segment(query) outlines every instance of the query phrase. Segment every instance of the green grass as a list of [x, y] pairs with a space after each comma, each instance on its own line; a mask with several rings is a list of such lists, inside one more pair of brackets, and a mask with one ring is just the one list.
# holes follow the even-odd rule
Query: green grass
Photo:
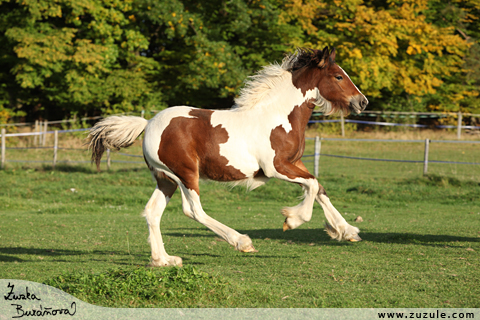
[[[316, 203], [312, 220], [295, 230], [283, 232], [280, 208], [298, 204], [301, 190], [298, 186], [274, 180], [251, 192], [213, 183], [201, 184], [202, 200], [205, 211], [215, 219], [251, 237], [258, 253], [247, 254], [236, 251], [203, 226], [183, 216], [179, 194], [175, 194], [162, 220], [162, 231], [167, 252], [183, 257], [184, 268], [149, 269], [144, 267], [149, 261], [148, 233], [145, 221], [140, 215], [155, 186], [146, 167], [114, 164], [110, 172], [95, 173], [89, 166], [59, 166], [55, 172], [49, 167], [10, 165], [0, 175], [0, 278], [28, 280], [52, 284], [90, 303], [118, 307], [460, 307], [480, 308], [480, 257], [480, 176], [465, 169], [452, 170], [439, 166], [443, 172], [421, 177], [422, 165], [360, 161], [322, 157], [320, 179], [333, 203], [350, 224], [358, 226], [364, 241], [357, 243], [331, 241], [323, 230], [324, 214]], [[322, 152], [360, 154], [354, 146], [344, 149], [334, 144], [322, 143]], [[395, 158], [411, 149], [398, 150], [398, 145], [386, 144], [377, 152]], [[363, 223], [353, 222], [357, 216], [363, 216]], [[453, 149], [443, 155], [459, 153]]]
[[83, 273], [65, 274], [46, 281], [45, 284], [55, 287], [74, 295], [78, 298], [104, 305], [112, 305], [113, 300], [117, 305], [127, 305], [131, 307], [156, 307], [159, 302], [168, 303], [168, 307], [183, 306], [189, 304], [211, 304], [220, 295], [211, 293], [221, 291], [226, 285], [206, 273], [197, 271], [195, 267], [188, 265], [183, 267], [149, 269], [141, 267], [127, 268], [118, 268], [95, 274]]

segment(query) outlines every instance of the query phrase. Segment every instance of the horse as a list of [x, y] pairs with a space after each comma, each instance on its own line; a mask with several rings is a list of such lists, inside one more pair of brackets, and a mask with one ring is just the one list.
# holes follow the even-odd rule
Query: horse
[[200, 199], [199, 179], [204, 179], [245, 185], [250, 191], [275, 178], [298, 184], [305, 190], [302, 202], [296, 206], [282, 208], [281, 213], [285, 218], [283, 230], [295, 229], [311, 219], [315, 199], [321, 205], [327, 220], [326, 231], [331, 238], [337, 240], [360, 241], [359, 229], [348, 224], [332, 204], [324, 188], [307, 169], [301, 159], [305, 146], [305, 130], [314, 108], [319, 107], [324, 114], [362, 112], [368, 104], [368, 100], [353, 83], [348, 75], [335, 61], [336, 51], [327, 47], [322, 50], [299, 49], [294, 53], [286, 55], [281, 64], [274, 63], [266, 66], [256, 74], [248, 78], [231, 108], [224, 110], [212, 110], [183, 106], [170, 107], [160, 112], [148, 121], [144, 118], [131, 116], [110, 116], [95, 124], [90, 131], [87, 142], [92, 153], [92, 161], [99, 166], [102, 155], [106, 149], [118, 150], [130, 146], [144, 131], [143, 148], [144, 159], [156, 182], [156, 187], [145, 208], [143, 215], [147, 221], [151, 251], [150, 266], [182, 266], [182, 258], [168, 255], [165, 249], [160, 228], [162, 214], [177, 188], [180, 189], [183, 211], [186, 216], [204, 225], [240, 252], [256, 252], [249, 235], [242, 234], [210, 217], [203, 209]]

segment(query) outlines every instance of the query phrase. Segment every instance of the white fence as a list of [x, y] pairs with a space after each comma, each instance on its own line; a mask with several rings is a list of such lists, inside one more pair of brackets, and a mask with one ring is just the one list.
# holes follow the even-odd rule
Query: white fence
[[[343, 158], [355, 160], [377, 161], [394, 162], [419, 163], [424, 163], [423, 170], [425, 176], [428, 172], [428, 164], [431, 163], [454, 164], [469, 165], [480, 165], [480, 162], [465, 162], [442, 160], [429, 160], [429, 148], [431, 143], [457, 143], [480, 144], [480, 141], [467, 141], [445, 140], [432, 140], [428, 139], [422, 140], [407, 140], [373, 139], [355, 139], [333, 138], [322, 138], [317, 137], [313, 138], [306, 138], [308, 139], [315, 140], [315, 155], [304, 155], [304, 157], [309, 157], [314, 156], [316, 160], [315, 161], [315, 176], [318, 176], [318, 169], [320, 156]], [[339, 155], [325, 154], [321, 154], [321, 140], [326, 141], [346, 141], [369, 142], [408, 143], [424, 143], [424, 160], [410, 160], [388, 159], [357, 157]]]
[[[449, 113], [447, 114], [443, 113], [415, 112], [371, 111], [364, 111], [359, 115], [352, 115], [352, 117], [357, 117], [366, 115], [373, 116], [408, 116], [416, 118], [419, 117], [426, 117], [430, 116], [439, 117], [455, 117], [457, 124], [455, 125], [436, 125], [435, 128], [444, 129], [456, 129], [457, 133], [457, 139], [461, 139], [462, 131], [466, 129], [476, 130], [480, 130], [480, 126], [464, 125], [463, 120], [464, 116], [468, 116], [472, 118], [480, 118], [480, 114], [460, 113], [462, 112], [454, 113]], [[345, 137], [345, 123], [351, 123], [378, 126], [400, 127], [423, 128], [429, 128], [430, 126], [423, 124], [398, 123], [375, 121], [370, 121], [350, 119], [345, 119], [342, 115], [340, 119], [328, 120], [312, 120], [308, 123], [341, 123], [341, 129], [342, 137]]]
[[[318, 137], [305, 139], [310, 140], [314, 140], [314, 154], [304, 155], [304, 162], [313, 162], [314, 170], [314, 175], [318, 177], [320, 160], [321, 156], [343, 158], [355, 160], [374, 161], [399, 162], [423, 163], [423, 173], [427, 175], [429, 163], [457, 164], [464, 165], [480, 165], [480, 162], [464, 162], [444, 160], [429, 160], [429, 147], [431, 143], [457, 143], [480, 144], [480, 141], [466, 141], [444, 140], [397, 140], [375, 139], [355, 139], [333, 138], [322, 138]], [[424, 160], [403, 160], [372, 158], [356, 157], [321, 153], [322, 141], [349, 141], [366, 142], [411, 143], [424, 143]], [[4, 169], [7, 162], [7, 157], [6, 153], [7, 149], [52, 149], [52, 161], [18, 160], [8, 160], [8, 162], [24, 162], [51, 163], [53, 168], [59, 163], [63, 162], [74, 163], [88, 163], [91, 161], [58, 161], [58, 150], [84, 150], [86, 149], [63, 148], [59, 148], [58, 143], [58, 138], [59, 134], [86, 131], [90, 129], [59, 130], [24, 133], [11, 133], [7, 134], [4, 127], [1, 131], [1, 168]], [[48, 134], [54, 134], [54, 146], [47, 146], [28, 148], [6, 148], [6, 137], [43, 136], [43, 144]], [[107, 150], [106, 157], [107, 168], [110, 168], [111, 162], [124, 163], [145, 163], [142, 161], [132, 161], [112, 160], [110, 150]], [[123, 156], [135, 157], [142, 158], [142, 156], [123, 153], [116, 153]], [[307, 159], [313, 157], [312, 160]]]

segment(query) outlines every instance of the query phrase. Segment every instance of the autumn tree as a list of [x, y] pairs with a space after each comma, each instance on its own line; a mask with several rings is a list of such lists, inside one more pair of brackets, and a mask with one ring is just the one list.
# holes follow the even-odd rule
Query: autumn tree
[[426, 20], [441, 27], [449, 27], [454, 28], [456, 33], [469, 45], [463, 60], [462, 71], [446, 78], [435, 94], [429, 95], [424, 99], [429, 109], [444, 111], [480, 113], [480, 101], [479, 97], [480, 89], [480, 75], [477, 70], [480, 70], [480, 2], [475, 0], [462, 1], [458, 0], [449, 2], [437, 0], [433, 0], [429, 2], [429, 8]]
[[[461, 37], [451, 25], [437, 25], [428, 20], [426, 14], [429, 8], [429, 1], [421, 0], [399, 1], [366, 1], [358, 0], [336, 1], [327, 1], [320, 3], [316, 0], [306, 2], [318, 4], [318, 9], [315, 14], [303, 12], [297, 8], [304, 8], [304, 4], [297, 0], [291, 0], [284, 14], [293, 16], [299, 11], [297, 22], [304, 26], [306, 44], [335, 46], [338, 50], [337, 56], [343, 67], [351, 74], [353, 79], [372, 102], [369, 108], [384, 109], [388, 108], [399, 110], [423, 111], [427, 106], [421, 102], [424, 97], [435, 94], [449, 78], [457, 75], [462, 72], [463, 59], [469, 47], [467, 41]], [[455, 101], [456, 97], [449, 96], [450, 101]]]

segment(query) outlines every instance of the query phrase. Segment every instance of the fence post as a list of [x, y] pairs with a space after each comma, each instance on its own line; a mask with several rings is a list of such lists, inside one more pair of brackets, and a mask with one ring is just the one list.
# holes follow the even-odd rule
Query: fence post
[[457, 129], [457, 139], [461, 139], [461, 135], [462, 119], [462, 113], [460, 112], [458, 112], [458, 116]]
[[1, 130], [1, 169], [4, 169], [5, 167], [6, 149], [6, 130], [7, 129], [3, 128]]
[[321, 148], [321, 141], [318, 135], [317, 137], [316, 135], [315, 139], [314, 158], [314, 176], [317, 177], [319, 176], [319, 164]]
[[107, 149], [107, 170], [110, 170], [111, 161], [110, 158], [110, 149]]
[[42, 141], [43, 135], [41, 133], [43, 130], [43, 121], [39, 121], [38, 130], [38, 136], [37, 134], [38, 138], [38, 142], [37, 147], [41, 145], [42, 145]]
[[[35, 120], [35, 124], [34, 131], [36, 134], [38, 131], [38, 124], [39, 126], [38, 120]], [[34, 135], [34, 146], [38, 146], [38, 136], [36, 135]]]
[[43, 135], [42, 146], [45, 146], [46, 144], [47, 132], [48, 124], [48, 120], [45, 120], [44, 123], [44, 131]]
[[342, 137], [345, 137], [345, 121], [343, 113], [341, 115], [341, 129]]
[[53, 164], [53, 170], [54, 170], [56, 165], [57, 159], [58, 141], [58, 130], [55, 130], [54, 133], [54, 147]]
[[425, 139], [425, 144], [424, 161], [424, 165], [423, 174], [426, 175], [428, 170], [428, 162], [429, 144], [429, 139]]

